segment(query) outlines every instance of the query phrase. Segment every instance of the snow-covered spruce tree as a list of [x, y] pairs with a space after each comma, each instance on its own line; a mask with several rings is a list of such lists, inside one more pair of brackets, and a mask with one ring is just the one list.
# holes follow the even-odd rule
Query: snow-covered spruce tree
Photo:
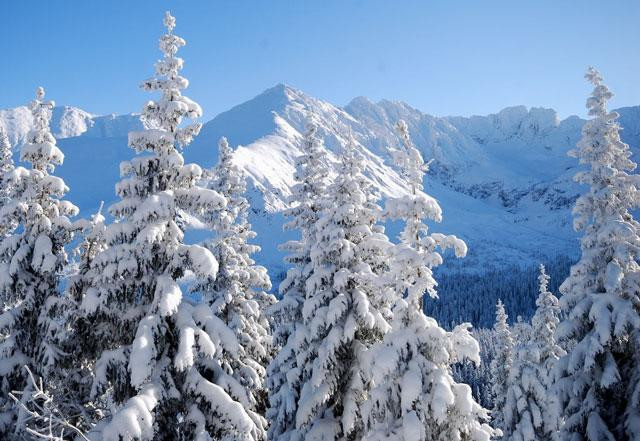
[[555, 394], [552, 389], [553, 380], [552, 373], [557, 361], [565, 352], [555, 343], [555, 332], [559, 319], [558, 299], [548, 289], [549, 278], [545, 272], [544, 266], [540, 265], [539, 285], [540, 293], [536, 301], [537, 309], [532, 321], [532, 328], [530, 333], [518, 343], [510, 373], [507, 396], [504, 412], [504, 438], [516, 441], [549, 441], [559, 439], [558, 420], [555, 410]]
[[64, 321], [67, 330], [61, 343], [63, 355], [60, 360], [60, 367], [63, 374], [62, 382], [47, 385], [56, 387], [54, 396], [58, 410], [65, 416], [65, 420], [82, 430], [88, 430], [103, 414], [100, 408], [95, 406], [91, 397], [91, 390], [95, 358], [88, 354], [87, 348], [93, 346], [94, 332], [94, 323], [80, 307], [85, 295], [92, 285], [94, 274], [92, 263], [96, 256], [107, 248], [105, 218], [102, 213], [103, 203], [101, 203], [97, 212], [88, 219], [78, 219], [74, 223], [76, 237], [80, 236], [72, 253], [72, 260], [69, 266], [65, 294], [68, 307], [65, 312]]
[[454, 366], [452, 370], [454, 379], [459, 382], [468, 384], [472, 389], [472, 395], [482, 407], [489, 409], [493, 408], [493, 398], [491, 392], [491, 375], [490, 366], [495, 353], [494, 336], [492, 329], [475, 329], [472, 334], [478, 343], [480, 348], [480, 364], [478, 365], [471, 360], [467, 360]]
[[585, 232], [581, 242], [581, 258], [560, 288], [562, 295], [560, 302], [564, 318], [558, 328], [558, 338], [574, 340], [575, 344], [567, 355], [560, 359], [557, 382], [562, 417], [564, 421], [562, 439], [623, 441], [640, 439], [640, 269], [638, 264], [640, 241], [640, 226], [629, 211], [640, 206], [639, 177], [628, 173], [635, 169], [636, 164], [630, 160], [631, 152], [628, 146], [620, 140], [617, 113], [607, 111], [607, 102], [613, 95], [603, 82], [600, 73], [590, 67], [585, 77], [594, 85], [593, 93], [587, 101], [589, 115], [594, 117], [583, 126], [581, 140], [570, 154], [579, 158], [588, 168], [576, 175], [575, 180], [590, 187], [589, 191], [578, 199], [574, 211], [574, 229]]
[[518, 315], [515, 322], [512, 327], [512, 337], [514, 341], [514, 345], [517, 345], [526, 342], [530, 339], [532, 328], [531, 324], [524, 320], [524, 318], [520, 315]]
[[559, 301], [556, 296], [551, 293], [548, 288], [549, 284], [549, 277], [544, 266], [540, 264], [540, 272], [539, 279], [540, 293], [536, 301], [537, 308], [532, 320], [532, 328], [534, 340], [539, 348], [541, 364], [544, 372], [551, 374], [559, 357], [564, 355], [563, 351], [556, 342], [556, 330], [560, 320], [560, 310]]
[[105, 216], [102, 214], [103, 204], [101, 201], [98, 211], [92, 215], [87, 219], [79, 219], [75, 223], [78, 230], [77, 235], [81, 236], [81, 240], [74, 250], [72, 254], [74, 258], [74, 267], [72, 272], [68, 278], [68, 285], [67, 292], [71, 299], [79, 304], [83, 299], [86, 292], [91, 286], [92, 282], [90, 278], [91, 272], [91, 265], [96, 256], [107, 249]]
[[[248, 242], [256, 236], [247, 220], [249, 205], [244, 195], [246, 186], [244, 173], [233, 163], [233, 153], [226, 139], [222, 138], [219, 143], [219, 162], [212, 172], [208, 187], [226, 198], [227, 204], [223, 210], [208, 214], [205, 218], [216, 236], [204, 245], [212, 252], [219, 264], [218, 277], [214, 280], [209, 279], [194, 285], [193, 290], [202, 296], [202, 301], [210, 306], [215, 316], [219, 318], [226, 328], [224, 332], [231, 340], [224, 343], [213, 359], [197, 361], [211, 382], [222, 388], [232, 400], [242, 407], [250, 417], [254, 426], [255, 439], [266, 439], [267, 422], [264, 417], [267, 401], [265, 383], [266, 367], [272, 354], [269, 326], [265, 310], [275, 302], [275, 298], [263, 290], [270, 290], [271, 284], [265, 267], [256, 264], [250, 256], [259, 251], [259, 247]], [[211, 427], [211, 433], [217, 433], [224, 437], [234, 437], [216, 422], [216, 417], [204, 414], [205, 418]]]
[[15, 168], [13, 163], [11, 145], [7, 134], [4, 128], [0, 126], [0, 172], [5, 173], [9, 172]]
[[419, 152], [410, 140], [406, 123], [400, 121], [397, 126], [404, 145], [402, 149], [393, 151], [393, 156], [411, 190], [410, 195], [386, 200], [386, 215], [388, 219], [405, 221], [399, 242], [390, 253], [390, 270], [388, 276], [396, 300], [393, 310], [392, 329], [365, 354], [367, 377], [373, 387], [362, 411], [365, 429], [364, 440], [373, 441], [391, 440], [410, 441], [488, 440], [494, 431], [486, 424], [489, 413], [474, 401], [469, 385], [456, 383], [451, 374], [451, 365], [467, 358], [479, 363], [479, 346], [468, 331], [469, 324], [458, 325], [452, 332], [447, 332], [423, 312], [423, 300], [425, 293], [435, 298], [437, 285], [431, 269], [442, 263], [442, 257], [437, 250], [452, 247], [457, 257], [463, 257], [467, 250], [465, 243], [456, 237], [433, 233], [429, 234], [425, 219], [441, 222], [441, 209], [435, 200], [423, 192], [423, 179], [427, 168]]
[[1, 398], [0, 433], [5, 440], [24, 429], [24, 413], [12, 407], [7, 394], [12, 391], [21, 391], [28, 385], [24, 366], [28, 365], [37, 376], [47, 378], [54, 377], [60, 353], [59, 341], [63, 333], [60, 318], [65, 307], [64, 299], [58, 293], [61, 271], [67, 260], [64, 248], [73, 238], [73, 226], [68, 217], [77, 215], [77, 207], [60, 198], [69, 190], [62, 179], [49, 174], [65, 159], [48, 127], [54, 103], [44, 100], [44, 89], [38, 87], [35, 99], [30, 105], [34, 123], [21, 150], [21, 160], [32, 165], [30, 169], [18, 167], [4, 175], [9, 190], [9, 200], [0, 211], [0, 225], [11, 227], [0, 241], [0, 295], [2, 311], [0, 318], [0, 370]]
[[383, 303], [378, 299], [381, 293], [380, 274], [374, 270], [386, 268], [386, 253], [391, 244], [376, 223], [381, 211], [371, 185], [362, 174], [363, 160], [352, 139], [345, 150], [338, 175], [327, 191], [327, 205], [316, 223], [315, 240], [310, 251], [311, 261], [311, 274], [306, 283], [306, 298], [303, 305], [304, 349], [297, 357], [298, 366], [305, 370], [296, 417], [296, 434], [290, 439], [311, 441], [318, 440], [360, 439], [362, 428], [360, 408], [366, 394], [364, 379], [363, 352], [375, 342], [380, 341], [389, 328], [384, 316], [374, 305]]
[[531, 338], [532, 331], [532, 327], [530, 323], [524, 320], [524, 319], [521, 315], [517, 315], [515, 323], [510, 326], [510, 330], [513, 346], [512, 356], [515, 358], [518, 350], [521, 346], [530, 342]]
[[306, 364], [312, 362], [303, 358], [306, 341], [302, 324], [302, 306], [305, 299], [305, 284], [312, 271], [311, 264], [310, 249], [315, 240], [315, 225], [324, 206], [323, 202], [326, 192], [328, 171], [326, 149], [317, 134], [317, 126], [310, 120], [302, 147], [302, 153], [296, 160], [295, 184], [288, 202], [293, 206], [284, 212], [291, 220], [284, 225], [287, 230], [296, 230], [300, 232], [300, 239], [282, 244], [281, 249], [290, 252], [285, 261], [292, 265], [279, 287], [281, 298], [269, 311], [272, 318], [274, 331], [273, 336], [277, 352], [268, 368], [267, 382], [269, 393], [269, 407], [267, 411], [269, 426], [268, 439], [274, 441], [288, 441], [295, 438], [296, 429], [295, 418]]
[[112, 415], [97, 428], [105, 441], [178, 439], [186, 433], [196, 439], [227, 439], [250, 440], [258, 439], [254, 423], [240, 404], [232, 400], [203, 367], [207, 360], [215, 360], [223, 350], [232, 351], [237, 339], [207, 303], [191, 301], [184, 297], [178, 282], [189, 269], [197, 278], [214, 280], [219, 265], [210, 251], [202, 246], [183, 244], [184, 234], [177, 222], [181, 213], [202, 213], [221, 210], [226, 203], [224, 197], [212, 190], [196, 186], [203, 171], [195, 164], [185, 164], [180, 149], [188, 144], [200, 130], [201, 124], [183, 125], [183, 119], [201, 116], [201, 107], [180, 93], [189, 83], [179, 74], [184, 62], [175, 55], [185, 40], [173, 34], [175, 20], [168, 12], [163, 22], [169, 31], [159, 41], [164, 56], [155, 66], [156, 76], [141, 85], [146, 91], [160, 91], [160, 99], [145, 104], [142, 114], [145, 130], [129, 133], [129, 144], [135, 151], [148, 153], [121, 164], [122, 179], [115, 188], [120, 200], [109, 208], [117, 222], [108, 226], [105, 235], [107, 248], [92, 259], [90, 271], [93, 283], [83, 296], [81, 309], [93, 326], [92, 340], [86, 342], [86, 352], [95, 359], [95, 377], [91, 392], [95, 402], [114, 408]]
[[11, 145], [7, 134], [4, 128], [0, 127], [0, 172], [3, 174], [8, 172], [14, 169], [14, 162], [13, 164]]
[[513, 361], [513, 356], [514, 344], [509, 326], [507, 322], [508, 317], [505, 311], [502, 301], [498, 300], [496, 307], [496, 319], [494, 327], [494, 331], [496, 340], [495, 357], [491, 363], [492, 392], [494, 405], [492, 411], [493, 427], [500, 429], [504, 428], [504, 410], [506, 405], [506, 401], [509, 375]]
[[[9, 179], [10, 179], [9, 173], [15, 169], [13, 161], [11, 146], [7, 135], [2, 127], [0, 127], [0, 209], [9, 202], [10, 198], [9, 197], [11, 191]], [[0, 228], [0, 234], [2, 234], [3, 230], [11, 230], [7, 226], [3, 225]]]

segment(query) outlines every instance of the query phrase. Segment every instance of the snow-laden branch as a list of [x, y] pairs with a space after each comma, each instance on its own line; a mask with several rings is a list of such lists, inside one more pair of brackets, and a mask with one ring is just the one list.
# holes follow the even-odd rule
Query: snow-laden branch
[[39, 439], [54, 441], [65, 441], [79, 438], [88, 441], [90, 441], [81, 430], [69, 422], [68, 417], [64, 415], [55, 404], [53, 396], [45, 388], [41, 377], [36, 378], [27, 365], [23, 367], [27, 371], [30, 381], [23, 391], [10, 391], [9, 396], [16, 404], [24, 416], [22, 419], [23, 429], [18, 428]]

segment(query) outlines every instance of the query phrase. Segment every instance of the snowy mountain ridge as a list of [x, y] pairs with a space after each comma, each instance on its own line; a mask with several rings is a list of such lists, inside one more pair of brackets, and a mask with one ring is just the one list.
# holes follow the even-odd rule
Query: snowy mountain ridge
[[[546, 256], [573, 255], [579, 246], [572, 228], [571, 208], [581, 189], [571, 179], [578, 169], [577, 161], [567, 156], [567, 151], [576, 145], [584, 120], [574, 116], [561, 120], [552, 109], [515, 106], [487, 116], [457, 117], [434, 117], [401, 102], [384, 100], [375, 103], [364, 97], [356, 98], [344, 107], [335, 106], [284, 84], [279, 84], [248, 101], [220, 114], [205, 124], [199, 136], [185, 152], [185, 159], [209, 167], [217, 161], [217, 140], [224, 135], [236, 149], [234, 159], [250, 178], [249, 197], [252, 203], [252, 219], [263, 251], [260, 257], [276, 276], [284, 268], [276, 245], [289, 237], [281, 231], [282, 215], [293, 180], [294, 162], [308, 117], [312, 114], [329, 154], [329, 160], [335, 163], [351, 132], [366, 160], [366, 174], [384, 196], [400, 194], [407, 188], [389, 160], [389, 148], [401, 145], [394, 127], [399, 118], [406, 120], [413, 140], [426, 159], [434, 159], [425, 184], [426, 191], [438, 199], [444, 211], [444, 222], [433, 229], [465, 238], [470, 248], [469, 256], [458, 264], [471, 271], [483, 268], [481, 257], [490, 253], [495, 264], [506, 262], [534, 263]], [[140, 124], [135, 114], [119, 116], [96, 116], [75, 107], [55, 108], [52, 127], [67, 158], [58, 172], [71, 188], [70, 198], [87, 214], [96, 208], [101, 199], [108, 203], [115, 200], [113, 185], [118, 180], [118, 163], [131, 157], [132, 152], [126, 145], [126, 133], [131, 130], [139, 130]], [[29, 127], [29, 115], [26, 107], [0, 111], [0, 124], [7, 128], [12, 144], [19, 145]], [[640, 144], [640, 106], [619, 109], [623, 138], [637, 155]], [[389, 224], [390, 237], [395, 234], [394, 225]]]
[[[139, 115], [134, 113], [126, 115], [94, 115], [79, 108], [68, 106], [54, 107], [51, 124], [52, 132], [57, 139], [62, 139], [80, 136], [95, 137], [110, 137], [125, 136], [129, 130], [139, 130], [143, 127], [139, 120]], [[33, 117], [30, 110], [25, 106], [21, 106], [12, 109], [0, 110], [0, 126], [6, 130], [12, 145], [19, 145], [23, 143], [28, 132], [33, 125]]]

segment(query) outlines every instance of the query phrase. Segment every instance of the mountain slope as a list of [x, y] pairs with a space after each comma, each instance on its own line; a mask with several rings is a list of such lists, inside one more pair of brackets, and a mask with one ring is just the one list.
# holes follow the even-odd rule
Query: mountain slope
[[[249, 176], [249, 197], [252, 203], [251, 220], [259, 234], [258, 243], [264, 248], [259, 258], [269, 267], [275, 279], [285, 269], [276, 245], [291, 237], [282, 232], [282, 210], [286, 205], [293, 177], [293, 165], [308, 117], [312, 114], [329, 152], [329, 161], [335, 163], [351, 132], [366, 159], [366, 173], [383, 197], [403, 193], [407, 189], [389, 160], [389, 146], [401, 145], [393, 126], [399, 119], [406, 119], [413, 139], [425, 158], [434, 160], [426, 184], [427, 191], [438, 199], [444, 211], [444, 222], [433, 230], [459, 235], [468, 242], [471, 254], [464, 260], [449, 259], [449, 265], [467, 271], [484, 271], [488, 265], [531, 264], [547, 256], [576, 254], [578, 246], [571, 224], [571, 208], [581, 189], [571, 180], [578, 168], [578, 162], [565, 154], [577, 143], [584, 121], [574, 116], [560, 121], [553, 110], [520, 106], [508, 108], [489, 116], [457, 117], [433, 117], [400, 102], [382, 100], [376, 104], [360, 96], [341, 109], [286, 85], [280, 84], [218, 116], [205, 124], [199, 137], [185, 152], [185, 159], [210, 167], [217, 161], [217, 138], [226, 135], [232, 145], [239, 145], [234, 158]], [[126, 145], [126, 132], [141, 127], [136, 115], [96, 116], [73, 107], [55, 108], [52, 125], [67, 159], [58, 172], [72, 189], [68, 197], [79, 205], [85, 215], [96, 209], [101, 199], [107, 204], [115, 200], [114, 185], [118, 178], [119, 161], [131, 158], [132, 152]], [[16, 145], [22, 141], [31, 123], [27, 108], [0, 110], [0, 124], [8, 129], [12, 143]], [[623, 139], [630, 144], [636, 155], [640, 144], [640, 106], [620, 109]], [[392, 237], [397, 233], [397, 225], [389, 224], [388, 231]], [[201, 237], [195, 231], [193, 240]]]

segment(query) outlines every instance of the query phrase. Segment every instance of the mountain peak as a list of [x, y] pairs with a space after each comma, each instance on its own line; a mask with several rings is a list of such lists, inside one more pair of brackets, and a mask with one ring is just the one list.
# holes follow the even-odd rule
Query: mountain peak
[[210, 164], [214, 157], [208, 153], [211, 149], [215, 151], [214, 146], [202, 145], [204, 139], [215, 140], [222, 136], [226, 136], [231, 145], [247, 145], [266, 134], [274, 131], [276, 127], [274, 122], [273, 113], [282, 113], [288, 105], [296, 99], [300, 92], [284, 83], [278, 83], [249, 100], [233, 107], [229, 110], [221, 113], [205, 124], [199, 137], [198, 136], [189, 150], [194, 151], [203, 150], [199, 155], [210, 160], [203, 159], [203, 164]]
[[308, 96], [303, 92], [290, 85], [281, 82], [265, 90], [261, 93], [249, 101], [269, 99], [279, 100], [284, 99], [287, 101], [293, 101], [297, 99], [302, 96]]
[[345, 106], [345, 108], [356, 107], [367, 107], [374, 106], [375, 104], [371, 99], [365, 96], [358, 96], [354, 98]]
[[256, 96], [257, 97], [265, 95], [281, 95], [286, 93], [289, 88], [291, 87], [284, 83], [277, 83], [277, 84], [264, 90], [264, 91]]

